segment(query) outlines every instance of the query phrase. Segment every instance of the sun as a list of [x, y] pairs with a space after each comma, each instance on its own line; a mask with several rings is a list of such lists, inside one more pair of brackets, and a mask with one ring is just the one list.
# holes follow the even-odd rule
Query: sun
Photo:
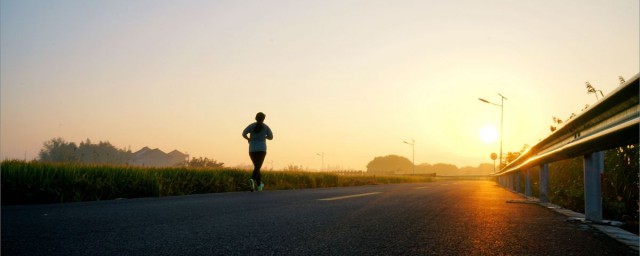
[[496, 141], [498, 137], [498, 132], [494, 125], [486, 125], [485, 126], [481, 128], [479, 132], [480, 138], [483, 142], [488, 143], [492, 143]]

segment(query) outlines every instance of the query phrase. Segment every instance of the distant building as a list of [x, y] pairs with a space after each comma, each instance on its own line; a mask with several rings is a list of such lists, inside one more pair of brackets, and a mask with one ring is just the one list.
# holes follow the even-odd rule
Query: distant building
[[166, 167], [184, 165], [188, 162], [190, 156], [179, 151], [175, 150], [167, 154], [157, 148], [155, 149], [150, 149], [149, 147], [145, 147], [133, 153], [131, 159], [130, 164], [136, 166], [159, 167]]

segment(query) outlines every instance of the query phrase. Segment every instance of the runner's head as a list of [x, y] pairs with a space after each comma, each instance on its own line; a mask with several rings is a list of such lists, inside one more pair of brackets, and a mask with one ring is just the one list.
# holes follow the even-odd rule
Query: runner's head
[[265, 114], [261, 112], [260, 112], [256, 114], [255, 120], [257, 121], [257, 125], [255, 127], [253, 131], [255, 132], [259, 132], [263, 129], [264, 125]]
[[259, 123], [263, 123], [265, 118], [266, 117], [264, 113], [260, 112], [256, 114], [255, 120]]

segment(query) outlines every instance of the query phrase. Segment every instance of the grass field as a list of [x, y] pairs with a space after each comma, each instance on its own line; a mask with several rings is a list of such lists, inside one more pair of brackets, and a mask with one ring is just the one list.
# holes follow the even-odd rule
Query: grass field
[[[9, 160], [0, 163], [2, 199], [2, 205], [72, 202], [126, 198], [153, 197], [239, 191], [249, 191], [247, 182], [251, 175], [248, 171], [232, 169], [213, 169], [180, 167], [172, 168], [151, 168], [124, 166], [64, 164], [31, 162]], [[342, 175], [326, 173], [263, 171], [262, 178], [267, 190], [316, 188], [378, 184], [421, 182], [431, 181], [428, 177], [367, 175]]]

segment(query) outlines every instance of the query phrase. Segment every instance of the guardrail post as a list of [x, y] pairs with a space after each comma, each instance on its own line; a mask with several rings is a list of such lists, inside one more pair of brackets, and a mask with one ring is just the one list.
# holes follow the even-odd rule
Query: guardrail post
[[525, 187], [525, 196], [530, 197], [532, 196], [531, 177], [531, 171], [532, 170], [528, 169], [524, 171]]
[[584, 168], [584, 173], [585, 219], [597, 222], [602, 222], [602, 205], [601, 182], [602, 173], [604, 168], [604, 152], [602, 151], [589, 154], [583, 156]]
[[506, 187], [510, 190], [512, 190], [512, 183], [511, 174], [507, 174], [505, 177]]
[[513, 191], [515, 191], [515, 176], [512, 172], [510, 175], [509, 173], [509, 178], [510, 184], [509, 189]]
[[522, 172], [518, 171], [514, 173], [515, 185], [515, 189], [517, 193], [519, 193], [521, 192], [521, 188], [520, 179], [521, 173]]
[[549, 168], [548, 164], [542, 164], [541, 166], [540, 164], [539, 185], [539, 196], [540, 202], [545, 203], [549, 202], [548, 193], [549, 170]]

